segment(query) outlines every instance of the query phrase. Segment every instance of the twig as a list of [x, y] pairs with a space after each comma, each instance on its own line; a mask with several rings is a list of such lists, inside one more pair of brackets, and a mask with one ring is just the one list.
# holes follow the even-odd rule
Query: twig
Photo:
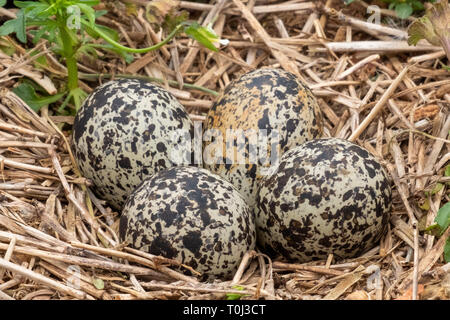
[[351, 141], [355, 141], [373, 120], [383, 108], [385, 104], [394, 92], [408, 71], [408, 67], [406, 67], [397, 77], [392, 83], [368, 115], [359, 126], [352, 134], [348, 140]]
[[163, 266], [159, 266], [153, 261], [143, 257], [141, 257], [111, 249], [102, 248], [77, 242], [70, 242], [75, 247], [82, 248], [91, 250], [91, 251], [109, 255], [115, 257], [125, 259], [131, 262], [136, 262], [166, 274], [167, 275], [176, 279], [185, 281], [189, 283], [198, 283], [198, 281], [194, 278], [180, 274], [175, 271]]
[[309, 271], [322, 274], [338, 276], [344, 274], [345, 274], [345, 272], [337, 270], [322, 267], [314, 266], [309, 266], [298, 264], [287, 263], [277, 262], [273, 262], [273, 267], [276, 268], [286, 270], [300, 270]]
[[0, 155], [0, 162], [4, 165], [9, 166], [13, 168], [16, 168], [25, 170], [29, 170], [42, 173], [46, 173], [48, 174], [53, 173], [53, 170], [50, 168], [41, 167], [33, 165], [22, 163], [12, 160], [6, 158]]
[[298, 52], [293, 50], [289, 50], [278, 44], [272, 41], [269, 35], [250, 11], [240, 0], [232, 0], [233, 2], [238, 8], [242, 13], [243, 17], [248, 21], [251, 26], [271, 51], [273, 56], [276, 58], [284, 69], [293, 73], [299, 77], [302, 81], [306, 82], [300, 74], [296, 65], [291, 61], [286, 54], [290, 53], [292, 58], [298, 57], [300, 61], [304, 59], [299, 56]]
[[33, 271], [0, 258], [0, 267], [4, 268], [11, 271], [19, 274], [36, 282], [41, 283], [55, 289], [56, 290], [69, 295], [78, 299], [86, 299], [93, 300], [93, 297], [81, 291], [64, 285], [56, 281], [46, 277]]
[[[429, 45], [423, 45], [411, 46], [405, 41], [353, 41], [351, 42], [329, 42], [325, 43], [326, 49], [336, 53], [357, 52], [385, 53], [411, 52], [434, 51], [441, 51], [441, 47]], [[325, 51], [325, 49], [318, 48], [317, 51], [321, 52]]]
[[0, 289], [0, 300], [16, 300], [2, 291]]
[[256, 254], [256, 252], [254, 251], [249, 251], [245, 253], [242, 259], [237, 271], [236, 272], [231, 283], [233, 285], [234, 285], [238, 284], [245, 270], [249, 264], [251, 260]]
[[354, 65], [336, 77], [336, 80], [341, 80], [345, 78], [357, 70], [361, 68], [367, 64], [373, 61], [380, 59], [380, 55], [376, 54], [365, 58]]
[[[108, 270], [131, 273], [138, 275], [146, 275], [154, 277], [158, 279], [167, 279], [167, 277], [156, 271], [146, 268], [122, 264], [115, 262], [100, 260], [89, 258], [80, 257], [71, 255], [45, 251], [42, 250], [29, 248], [16, 246], [15, 251], [17, 253], [19, 253], [42, 258], [60, 261], [76, 265], [82, 265], [97, 268]], [[6, 250], [8, 246], [4, 244], [0, 243], [0, 250]]]
[[60, 180], [65, 192], [67, 199], [73, 203], [93, 229], [97, 232], [113, 246], [115, 246], [116, 242], [107, 236], [101, 228], [97, 221], [93, 218], [83, 205], [81, 205], [71, 190], [62, 170], [56, 155], [54, 148], [49, 148], [48, 152], [52, 160], [53, 165], [56, 172]]

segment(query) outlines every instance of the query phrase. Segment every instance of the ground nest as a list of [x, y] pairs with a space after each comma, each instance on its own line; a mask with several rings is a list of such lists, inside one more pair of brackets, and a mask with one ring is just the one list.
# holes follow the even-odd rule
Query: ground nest
[[[182, 36], [156, 52], [135, 56], [134, 62], [127, 64], [117, 56], [101, 51], [98, 60], [80, 56], [81, 86], [88, 92], [110, 78], [125, 76], [153, 79], [171, 91], [188, 110], [193, 120], [202, 121], [217, 95], [229, 82], [245, 72], [266, 66], [283, 68], [294, 73], [308, 83], [317, 98], [324, 115], [325, 135], [348, 139], [366, 148], [382, 162], [389, 171], [393, 185], [393, 206], [387, 232], [377, 247], [356, 259], [338, 260], [331, 254], [326, 261], [296, 264], [270, 259], [261, 252], [251, 251], [245, 255], [233, 279], [206, 283], [198, 280], [198, 275], [187, 276], [182, 270], [187, 268], [176, 261], [138, 251], [121, 244], [117, 236], [119, 213], [89, 192], [89, 182], [81, 176], [75, 167], [69, 144], [73, 117], [56, 113], [59, 102], [35, 112], [11, 91], [23, 78], [30, 78], [50, 93], [63, 84], [67, 70], [47, 48], [48, 44], [40, 41], [34, 48], [39, 54], [33, 56], [12, 37], [0, 37], [0, 47], [14, 48], [14, 55], [0, 54], [0, 299], [231, 299], [357, 299], [361, 300], [422, 299], [450, 299], [450, 264], [445, 264], [443, 253], [450, 228], [440, 237], [425, 233], [423, 229], [432, 224], [439, 208], [449, 201], [449, 177], [443, 174], [450, 159], [449, 141], [450, 119], [450, 73], [440, 67], [439, 60], [446, 63], [444, 50], [426, 43], [410, 47], [406, 42], [406, 20], [399, 20], [391, 10], [381, 10], [383, 29], [367, 22], [366, 11], [368, 4], [361, 1], [346, 7], [342, 1], [326, 1], [219, 0], [206, 3], [181, 1], [180, 6], [202, 25], [212, 22], [216, 32], [230, 43], [215, 54]], [[106, 1], [101, 4], [110, 12], [97, 20], [119, 31], [124, 44], [136, 47], [149, 46], [161, 36], [143, 17], [144, 1], [129, 0], [135, 7], [135, 15], [129, 18], [121, 1]], [[0, 19], [13, 18], [15, 10], [0, 9]], [[39, 66], [34, 62], [40, 56], [45, 56], [49, 64]]]

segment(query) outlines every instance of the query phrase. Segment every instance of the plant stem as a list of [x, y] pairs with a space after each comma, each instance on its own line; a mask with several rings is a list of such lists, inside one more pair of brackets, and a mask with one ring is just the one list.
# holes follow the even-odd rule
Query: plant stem
[[78, 73], [77, 62], [75, 58], [75, 53], [69, 32], [68, 32], [67, 28], [63, 23], [59, 28], [62, 41], [63, 47], [64, 56], [66, 61], [66, 65], [68, 72], [68, 80], [67, 85], [70, 92], [78, 87]]
[[85, 25], [88, 28], [92, 30], [96, 33], [107, 42], [116, 48], [126, 52], [135, 53], [144, 53], [155, 50], [159, 49], [170, 41], [184, 25], [182, 24], [178, 25], [168, 36], [167, 38], [160, 42], [150, 47], [144, 48], [139, 49], [131, 48], [124, 46], [112, 39], [106, 34], [94, 26], [93, 28], [88, 22], [82, 20], [81, 23]]
[[[91, 74], [81, 73], [79, 78], [88, 80], [93, 79], [97, 79], [102, 77], [107, 79], [114, 77], [118, 78], [135, 79], [140, 79], [149, 81], [154, 82], [163, 83], [166, 81], [159, 78], [139, 75], [121, 74], [114, 74], [107, 73], [103, 74], [97, 73], [99, 74]], [[217, 97], [219, 93], [213, 90], [204, 87], [191, 84], [184, 83], [183, 88], [189, 89], [198, 90]], [[173, 86], [177, 86], [180, 84], [174, 80], [167, 80], [167, 83]]]

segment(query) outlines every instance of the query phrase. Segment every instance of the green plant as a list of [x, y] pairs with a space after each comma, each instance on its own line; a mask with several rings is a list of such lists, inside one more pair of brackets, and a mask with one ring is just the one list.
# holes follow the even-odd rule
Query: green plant
[[60, 93], [53, 95], [47, 95], [43, 89], [32, 81], [23, 81], [20, 85], [13, 89], [13, 92], [16, 94], [29, 105], [29, 107], [36, 111], [37, 111], [42, 107], [55, 102], [62, 98], [64, 95], [64, 93]]
[[[439, 231], [439, 235], [442, 235], [449, 226], [450, 224], [450, 202], [447, 202], [445, 205], [440, 208], [435, 219], [435, 225], [430, 226], [431, 229], [433, 227], [438, 229]], [[446, 243], [444, 247], [444, 258], [446, 262], [450, 262], [450, 236], [446, 241]]]
[[399, 18], [404, 19], [408, 18], [410, 16], [415, 12], [421, 11], [424, 10], [424, 5], [422, 1], [416, 0], [381, 0], [384, 2], [389, 3], [389, 9], [394, 10]]
[[[424, 4], [422, 3], [428, 1], [410, 0], [381, 0], [384, 2], [389, 4], [388, 8], [395, 11], [398, 17], [402, 19], [405, 19], [411, 16], [414, 12], [418, 12], [424, 10]], [[344, 0], [347, 5], [355, 1], [356, 0]], [[429, 2], [433, 2], [436, 0], [429, 0]]]
[[[227, 296], [226, 300], [239, 300], [243, 297], [248, 295], [237, 293], [227, 293], [226, 296]], [[244, 287], [236, 285], [236, 286], [231, 287], [236, 290], [243, 291], [244, 289]]]
[[442, 46], [446, 54], [449, 61], [450, 61], [450, 6], [447, 0], [441, 0], [440, 2], [435, 4], [426, 10], [426, 14], [412, 23], [408, 29], [408, 36], [409, 34], [408, 43], [411, 45], [416, 45], [420, 39], [425, 39], [432, 44], [438, 46]]
[[[441, 236], [447, 229], [450, 225], [450, 202], [448, 202], [439, 209], [435, 219], [435, 224], [430, 226], [425, 230], [429, 233], [437, 236]], [[444, 258], [446, 262], [450, 262], [450, 236], [446, 241], [444, 248]], [[449, 178], [450, 175], [450, 165], [448, 165], [445, 170], [444, 175]]]
[[[121, 55], [129, 62], [132, 58], [131, 53], [144, 53], [161, 48], [178, 34], [183, 32], [211, 50], [218, 51], [213, 42], [221, 42], [210, 27], [203, 27], [194, 22], [182, 21], [172, 28], [164, 40], [150, 47], [136, 49], [127, 47], [120, 44], [118, 34], [115, 30], [96, 23], [97, 18], [107, 13], [106, 11], [96, 11], [93, 7], [98, 4], [100, 0], [41, 0], [37, 1], [14, 1], [15, 5], [20, 8], [15, 19], [5, 22], [0, 28], [0, 36], [15, 33], [18, 40], [23, 43], [27, 42], [26, 30], [28, 26], [33, 28], [28, 32], [33, 36], [32, 43], [36, 43], [41, 39], [46, 39], [52, 46], [52, 50], [64, 58], [68, 73], [67, 78], [66, 98], [60, 109], [64, 109], [71, 100], [74, 104], [77, 111], [87, 94], [78, 86], [78, 78], [77, 56], [81, 53], [95, 54], [95, 49], [106, 49]], [[98, 43], [93, 41], [97, 39], [102, 39], [107, 43]], [[5, 4], [6, 0], [0, 0], [0, 7]]]

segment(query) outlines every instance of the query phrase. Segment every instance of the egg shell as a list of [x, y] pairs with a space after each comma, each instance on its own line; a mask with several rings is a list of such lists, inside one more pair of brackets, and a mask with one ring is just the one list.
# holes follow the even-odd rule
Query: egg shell
[[[250, 72], [229, 84], [207, 114], [203, 129], [204, 167], [230, 181], [243, 195], [249, 205], [254, 207], [259, 181], [279, 159], [284, 152], [309, 140], [321, 136], [323, 130], [322, 123], [322, 116], [316, 100], [309, 88], [293, 74], [280, 69], [263, 68]], [[233, 130], [239, 136], [245, 136], [245, 141], [233, 140], [232, 135], [227, 134], [227, 130]], [[262, 136], [266, 133], [268, 140], [252, 140], [251, 133]], [[250, 145], [256, 147], [258, 151], [252, 151]], [[251, 158], [258, 153], [261, 157]]]
[[154, 254], [177, 260], [193, 268], [203, 274], [203, 279], [228, 278], [234, 274], [244, 254], [249, 250], [254, 249], [256, 241], [256, 231], [253, 213], [237, 190], [228, 182], [204, 169], [195, 167], [175, 167], [159, 172], [145, 181], [131, 194], [124, 207], [120, 222], [119, 234], [121, 240], [131, 244], [134, 248]]
[[336, 259], [355, 257], [374, 247], [387, 227], [392, 194], [388, 175], [379, 162], [365, 149], [348, 141], [334, 138], [312, 140], [285, 153], [281, 159], [277, 170], [270, 176], [263, 179], [258, 196], [255, 214], [256, 218], [258, 242], [268, 253], [273, 255], [280, 254], [290, 260], [301, 262], [325, 258], [332, 253]]
[[76, 116], [73, 129], [73, 148], [76, 159], [83, 176], [93, 181], [95, 193], [100, 197], [116, 208], [121, 208], [129, 194], [146, 178], [159, 171], [181, 163], [186, 164], [192, 159], [191, 144], [185, 142], [193, 136], [193, 124], [188, 114], [184, 108], [171, 93], [161, 87], [141, 80], [131, 79], [119, 79], [107, 83], [95, 89], [85, 101]]

